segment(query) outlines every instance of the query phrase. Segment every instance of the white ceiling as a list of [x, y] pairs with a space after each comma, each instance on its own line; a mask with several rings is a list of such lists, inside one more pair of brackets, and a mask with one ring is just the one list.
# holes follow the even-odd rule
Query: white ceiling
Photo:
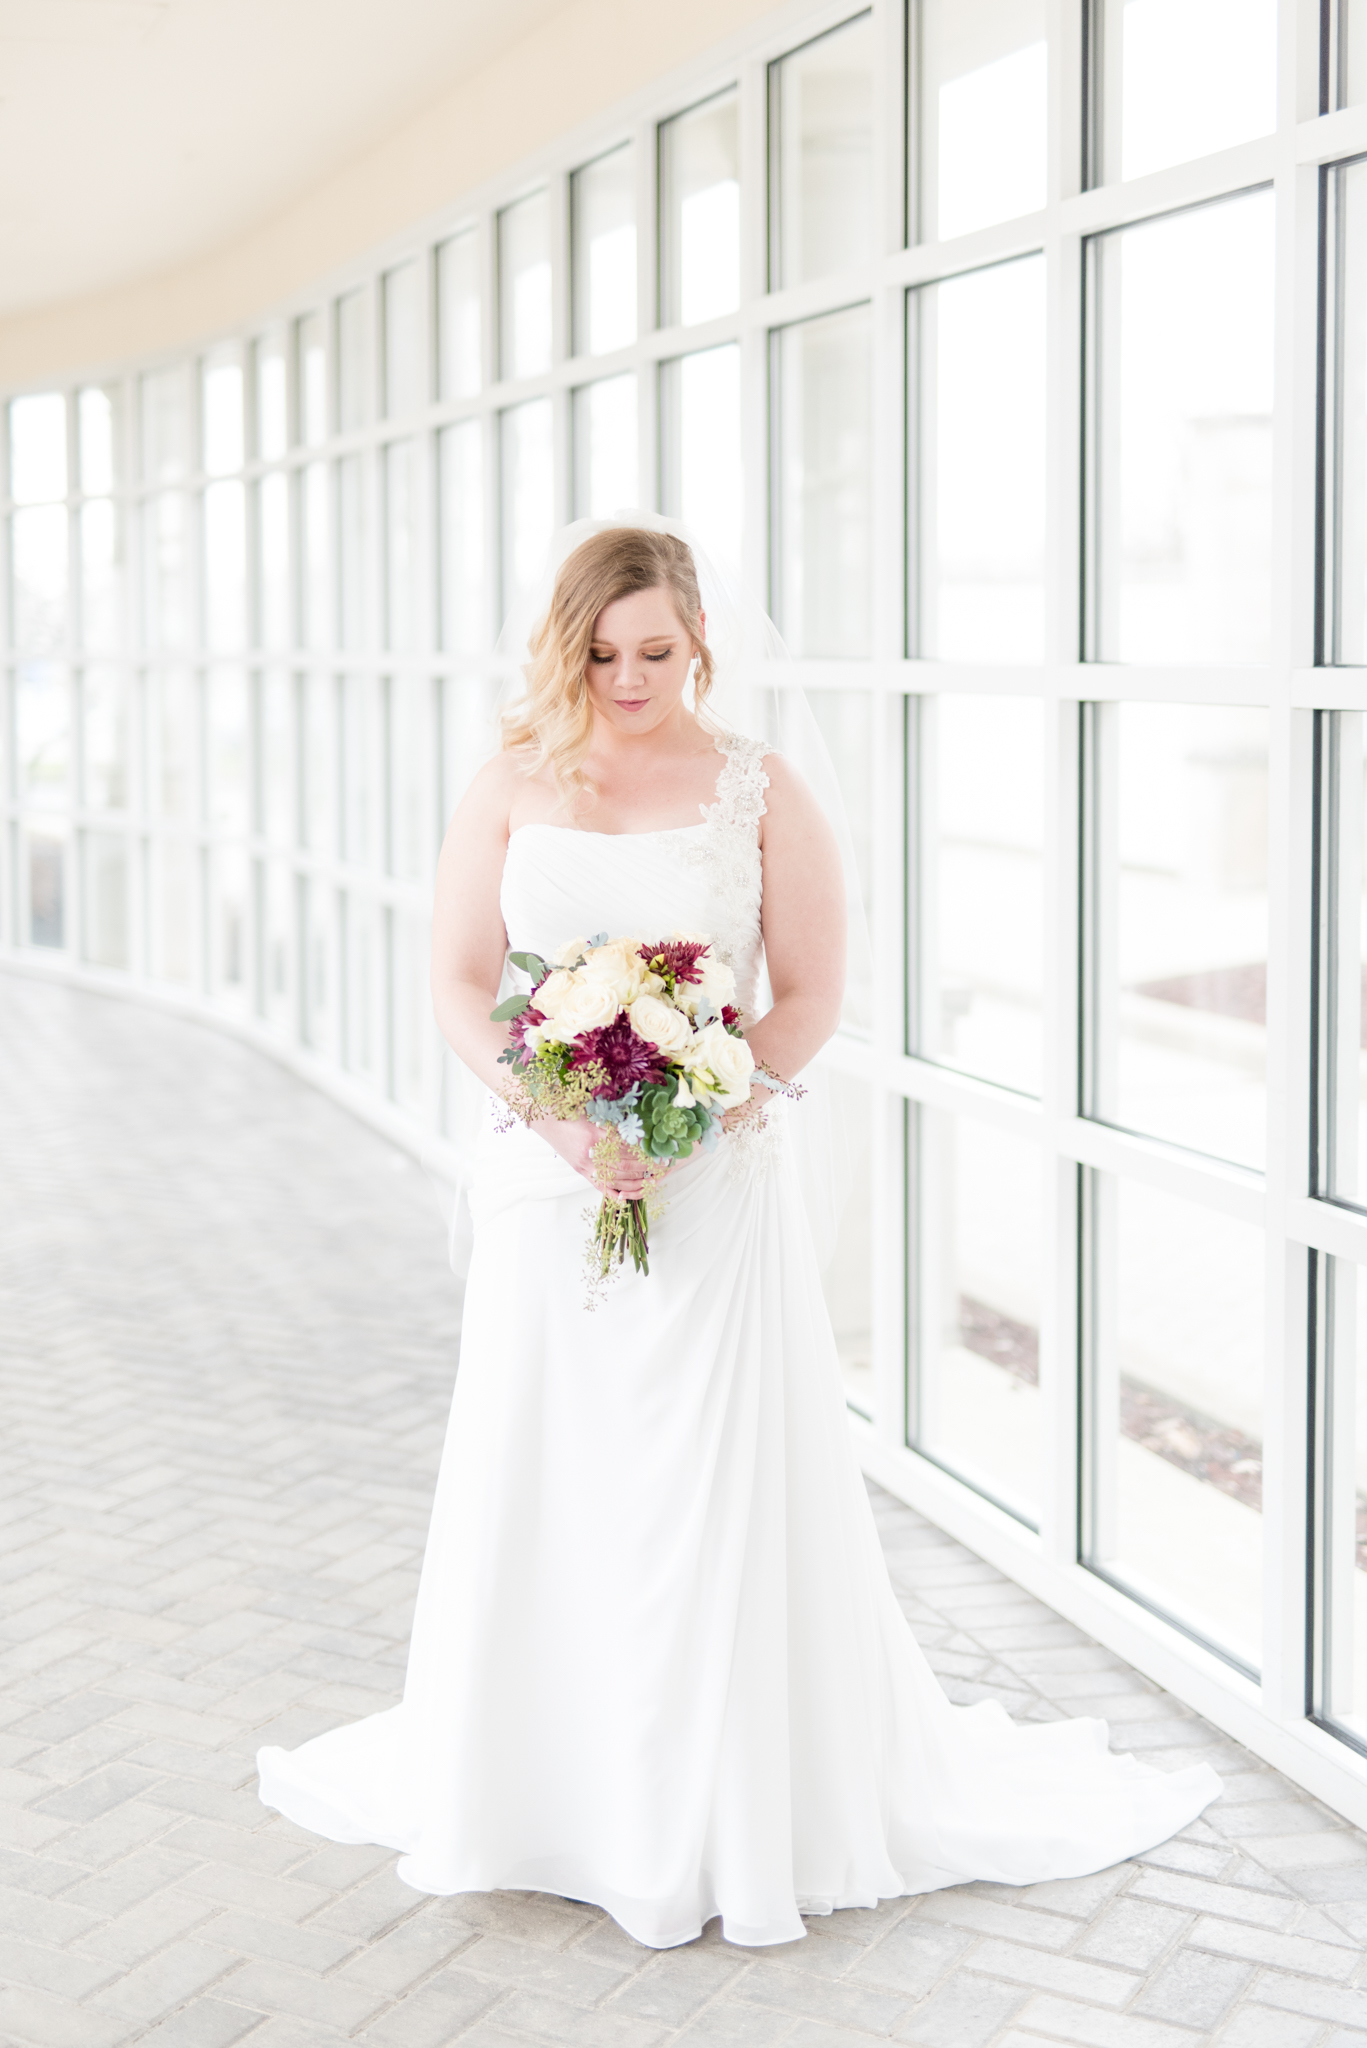
[[0, 315], [95, 292], [163, 270], [229, 242], [400, 126], [404, 118], [558, 10], [565, 0], [0, 0]]

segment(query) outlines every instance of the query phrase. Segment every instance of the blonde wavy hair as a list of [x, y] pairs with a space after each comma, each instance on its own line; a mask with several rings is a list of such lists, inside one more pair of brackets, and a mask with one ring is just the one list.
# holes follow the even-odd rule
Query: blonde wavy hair
[[568, 556], [558, 571], [548, 612], [531, 633], [526, 696], [502, 714], [502, 748], [524, 754], [529, 776], [548, 763], [567, 809], [591, 786], [581, 767], [592, 741], [593, 719], [586, 675], [595, 620], [605, 607], [632, 593], [657, 588], [667, 589], [695, 649], [694, 704], [701, 711], [712, 685], [715, 659], [703, 639], [702, 607], [695, 561], [687, 544], [673, 535], [644, 528], [610, 528], [590, 537]]

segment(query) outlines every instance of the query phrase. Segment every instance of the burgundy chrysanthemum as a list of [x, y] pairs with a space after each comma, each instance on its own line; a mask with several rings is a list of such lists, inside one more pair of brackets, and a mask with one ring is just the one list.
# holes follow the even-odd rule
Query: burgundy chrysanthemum
[[654, 944], [645, 944], [639, 949], [640, 957], [649, 963], [662, 958], [667, 973], [672, 975], [676, 982], [699, 984], [703, 978], [699, 962], [710, 949], [707, 941], [665, 940]]
[[532, 1005], [509, 1021], [508, 1030], [510, 1040], [520, 1053], [526, 1055], [525, 1034], [527, 1029], [545, 1023], [545, 1016]]
[[572, 1042], [571, 1059], [576, 1067], [596, 1061], [604, 1069], [605, 1081], [592, 1091], [596, 1097], [614, 1101], [626, 1094], [634, 1084], [658, 1081], [665, 1077], [665, 1069], [658, 1050], [637, 1035], [624, 1015], [619, 1015], [611, 1024], [582, 1034]]
[[738, 1033], [740, 1029], [742, 1013], [740, 1009], [732, 1005], [727, 1004], [722, 1006], [721, 1019], [724, 1027], [729, 1031]]

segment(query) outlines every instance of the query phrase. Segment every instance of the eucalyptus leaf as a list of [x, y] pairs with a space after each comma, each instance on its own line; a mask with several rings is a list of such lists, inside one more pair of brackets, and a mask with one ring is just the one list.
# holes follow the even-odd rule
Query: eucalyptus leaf
[[530, 997], [523, 995], [514, 995], [501, 1003], [490, 1013], [491, 1021], [506, 1022], [517, 1017], [530, 1007]]
[[545, 978], [547, 971], [546, 963], [542, 958], [534, 953], [521, 951], [511, 951], [508, 956], [510, 964], [515, 968], [528, 974], [536, 982]]

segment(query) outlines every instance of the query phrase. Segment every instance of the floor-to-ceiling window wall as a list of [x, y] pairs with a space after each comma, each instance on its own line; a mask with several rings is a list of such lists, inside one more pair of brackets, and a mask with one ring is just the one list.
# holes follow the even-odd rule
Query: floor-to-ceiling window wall
[[1367, 1819], [1367, 1331], [1356, 1278], [1367, 1257], [1363, 1146], [1367, 651], [1367, 35], [1355, 6], [1236, 0], [878, 0], [799, 13], [456, 206], [445, 221], [200, 349], [13, 394], [4, 412], [3, 940], [10, 959], [208, 1008], [414, 1132], [451, 1132], [460, 1103], [425, 996], [431, 873], [444, 823], [491, 741], [498, 624], [534, 582], [557, 524], [638, 503], [679, 514], [764, 595], [788, 642], [844, 783], [874, 935], [873, 981], [852, 987], [830, 1064], [852, 1186], [827, 1283], [856, 1434], [870, 1467], [1339, 1803]]

